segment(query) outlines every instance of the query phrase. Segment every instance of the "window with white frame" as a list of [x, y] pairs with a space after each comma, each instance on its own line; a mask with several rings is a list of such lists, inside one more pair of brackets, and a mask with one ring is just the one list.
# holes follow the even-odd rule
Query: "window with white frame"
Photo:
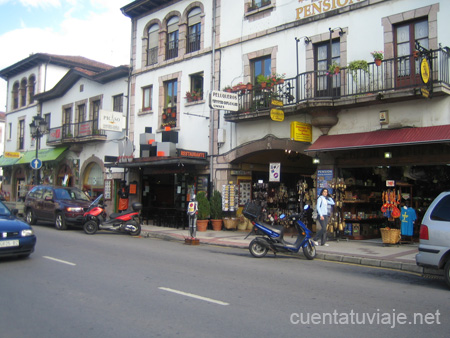
[[142, 88], [142, 98], [143, 96], [142, 105], [142, 111], [143, 111], [147, 112], [152, 110], [152, 91], [153, 87], [151, 86], [147, 86]]
[[172, 59], [177, 57], [178, 55], [179, 33], [179, 18], [176, 16], [174, 16], [168, 20], [167, 25], [167, 30], [166, 53], [166, 60]]
[[188, 30], [186, 51], [189, 53], [200, 50], [201, 32], [201, 10], [198, 6], [189, 12], [188, 17]]
[[157, 63], [158, 61], [158, 54], [159, 32], [159, 28], [157, 24], [153, 24], [155, 25], [151, 25], [148, 31], [148, 37], [147, 58], [147, 66], [153, 65]]

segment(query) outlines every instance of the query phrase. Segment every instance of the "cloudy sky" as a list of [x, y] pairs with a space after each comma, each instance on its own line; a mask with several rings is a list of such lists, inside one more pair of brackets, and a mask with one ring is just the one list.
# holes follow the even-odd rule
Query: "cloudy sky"
[[[0, 0], [0, 70], [28, 57], [31, 53], [47, 53], [63, 55], [79, 55], [114, 66], [129, 64], [129, 57], [131, 20], [122, 14], [120, 8], [134, 1], [132, 0]], [[0, 111], [6, 111], [6, 96], [7, 92], [6, 81], [0, 78]]]

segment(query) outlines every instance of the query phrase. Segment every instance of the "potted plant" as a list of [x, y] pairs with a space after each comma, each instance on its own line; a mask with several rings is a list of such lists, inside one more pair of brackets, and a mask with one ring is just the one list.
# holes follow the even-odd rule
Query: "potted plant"
[[232, 90], [231, 86], [225, 86], [223, 90], [223, 91], [228, 92], [232, 92]]
[[200, 191], [197, 195], [198, 208], [197, 221], [197, 230], [200, 231], [206, 231], [210, 215], [210, 204], [208, 200], [204, 191]]
[[370, 53], [373, 57], [377, 66], [380, 66], [383, 59], [384, 58], [383, 51], [374, 51]]
[[211, 223], [213, 230], [218, 231], [222, 230], [223, 221], [222, 218], [222, 196], [220, 192], [216, 190], [215, 190], [212, 195], [210, 201]]
[[340, 67], [334, 60], [331, 65], [329, 65], [328, 71], [327, 75], [332, 76], [335, 74], [338, 74], [340, 71]]
[[347, 69], [351, 72], [352, 78], [353, 78], [355, 82], [357, 82], [358, 70], [361, 70], [367, 73], [368, 73], [368, 65], [367, 61], [363, 60], [354, 60], [349, 63]]
[[262, 74], [261, 74], [257, 76], [257, 83], [263, 88], [269, 87], [271, 82], [269, 78], [266, 76]]

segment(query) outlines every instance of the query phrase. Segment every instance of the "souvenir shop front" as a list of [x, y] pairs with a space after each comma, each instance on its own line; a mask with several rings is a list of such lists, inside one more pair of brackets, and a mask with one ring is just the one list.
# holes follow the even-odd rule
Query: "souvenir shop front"
[[[353, 239], [382, 238], [385, 243], [385, 229], [398, 229], [401, 241], [408, 242], [417, 240], [422, 217], [432, 200], [441, 192], [450, 188], [450, 155], [448, 143], [438, 140], [426, 143], [411, 142], [405, 145], [388, 144], [373, 146], [355, 144], [357, 139], [362, 139], [356, 135], [352, 135], [353, 146], [345, 144], [344, 139], [348, 135], [336, 135], [332, 136], [322, 136], [306, 151], [314, 153], [320, 160], [317, 187], [329, 187], [336, 200], [336, 205], [329, 229], [336, 235]], [[376, 139], [383, 140], [377, 132], [372, 132]], [[327, 173], [327, 178], [319, 172]]]
[[[299, 151], [289, 151], [277, 149], [258, 151], [249, 154], [243, 159], [238, 159], [232, 163], [242, 169], [229, 170], [229, 181], [234, 184], [237, 197], [235, 208], [239, 223], [246, 222], [241, 212], [248, 201], [258, 202], [266, 211], [261, 215], [267, 223], [282, 224], [278, 219], [279, 215], [284, 214], [288, 215], [299, 212], [304, 204], [312, 205], [316, 200], [315, 177], [317, 166], [312, 163], [312, 158]], [[309, 228], [313, 225], [309, 218]]]

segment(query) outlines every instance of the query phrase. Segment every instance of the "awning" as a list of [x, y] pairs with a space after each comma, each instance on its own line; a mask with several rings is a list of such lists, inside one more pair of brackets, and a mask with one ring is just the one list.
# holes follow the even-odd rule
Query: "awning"
[[12, 158], [6, 157], [3, 155], [1, 156], [0, 157], [0, 167], [7, 166], [11, 166], [15, 164], [19, 159], [20, 158]]
[[442, 126], [394, 129], [387, 129], [370, 132], [335, 135], [324, 135], [319, 137], [305, 152], [319, 151], [331, 151], [380, 147], [413, 145], [422, 144], [450, 142], [450, 125], [441, 125]]
[[[57, 159], [67, 148], [68, 147], [57, 147], [59, 148], [54, 148], [40, 149], [38, 152], [38, 157], [42, 162], [47, 161], [52, 161]], [[36, 151], [27, 151], [23, 153], [23, 156], [14, 164], [25, 164], [29, 163], [34, 159], [36, 158]]]

